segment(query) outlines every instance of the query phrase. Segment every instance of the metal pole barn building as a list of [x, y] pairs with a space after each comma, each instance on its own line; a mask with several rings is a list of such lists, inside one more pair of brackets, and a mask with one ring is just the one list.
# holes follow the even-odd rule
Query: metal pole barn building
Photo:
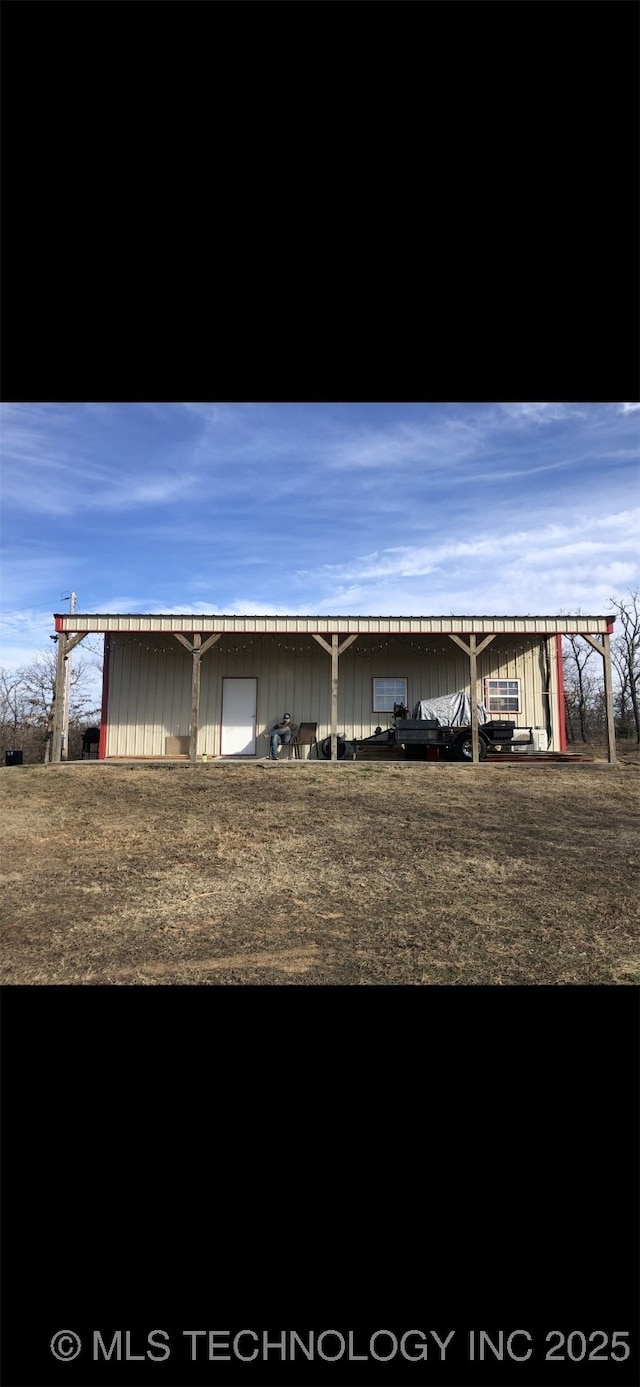
[[[63, 687], [66, 658], [87, 633], [104, 633], [105, 643], [100, 758], [203, 757], [251, 761], [261, 759], [268, 749], [263, 733], [287, 710], [295, 723], [316, 723], [318, 741], [329, 738], [331, 760], [337, 759], [339, 735], [349, 740], [368, 738], [390, 715], [395, 702], [412, 705], [464, 689], [470, 698], [473, 760], [478, 761], [478, 700], [493, 717], [510, 717], [518, 727], [538, 729], [552, 752], [566, 747], [562, 671], [562, 634], [581, 635], [595, 647], [603, 661], [609, 763], [615, 763], [610, 640], [613, 616], [367, 616], [137, 615], [57, 613], [59, 689]], [[51, 759], [61, 760], [62, 700], [57, 699]]]

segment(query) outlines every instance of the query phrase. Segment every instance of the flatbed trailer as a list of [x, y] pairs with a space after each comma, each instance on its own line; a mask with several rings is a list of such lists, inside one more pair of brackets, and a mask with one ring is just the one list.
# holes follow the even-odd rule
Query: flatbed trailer
[[[385, 730], [381, 729], [368, 738], [356, 740], [354, 744], [356, 760], [360, 751], [366, 755], [366, 748], [386, 746], [404, 750], [405, 759], [428, 759], [434, 748], [441, 757], [470, 763], [473, 758], [471, 725], [443, 725], [436, 719], [412, 719], [396, 716], [393, 725]], [[512, 751], [514, 747], [521, 748], [534, 745], [533, 728], [518, 728], [518, 737], [513, 736], [517, 726], [513, 721], [501, 720], [482, 723], [478, 727], [478, 748], [480, 760], [485, 760], [488, 752]], [[522, 732], [528, 732], [528, 737], [521, 736]]]

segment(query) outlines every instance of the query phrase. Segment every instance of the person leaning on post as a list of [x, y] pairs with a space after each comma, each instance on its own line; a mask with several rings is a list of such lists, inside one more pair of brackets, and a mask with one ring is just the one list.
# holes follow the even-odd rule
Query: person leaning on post
[[285, 713], [279, 721], [274, 724], [270, 731], [270, 759], [277, 760], [281, 744], [288, 744], [292, 741], [292, 736], [297, 730], [296, 725], [292, 722], [290, 713]]

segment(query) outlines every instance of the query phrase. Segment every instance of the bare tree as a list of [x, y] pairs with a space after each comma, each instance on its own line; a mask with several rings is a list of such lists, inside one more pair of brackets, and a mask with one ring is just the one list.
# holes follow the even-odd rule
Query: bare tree
[[[594, 648], [580, 636], [565, 634], [563, 638], [563, 661], [565, 692], [565, 716], [568, 741], [593, 741], [604, 735], [606, 728], [606, 701], [604, 696], [601, 661], [593, 660]], [[611, 640], [611, 661], [614, 680], [614, 706], [617, 735], [628, 736], [635, 732], [636, 741], [640, 747], [640, 591], [630, 591], [627, 598], [609, 598], [615, 612], [619, 633]]]
[[567, 635], [563, 658], [564, 668], [565, 708], [569, 740], [576, 741], [576, 724], [578, 725], [581, 741], [588, 742], [595, 732], [594, 701], [597, 691], [597, 684], [592, 670], [588, 669], [589, 662], [596, 653], [591, 645], [575, 635]]
[[[27, 761], [47, 760], [52, 733], [56, 691], [56, 652], [54, 646], [38, 653], [30, 663], [19, 669], [11, 671], [0, 670], [0, 748], [2, 753], [20, 743]], [[96, 650], [88, 650], [87, 656], [75, 660], [71, 666], [69, 720], [69, 742], [77, 752], [83, 730], [100, 716], [91, 687], [94, 678]]]
[[612, 668], [615, 676], [615, 684], [614, 703], [616, 715], [616, 725], [620, 736], [626, 738], [632, 736], [633, 722], [633, 709], [629, 689], [629, 675], [625, 659], [621, 656], [614, 641], [611, 645]]
[[18, 729], [24, 718], [24, 692], [20, 672], [0, 669], [0, 726], [9, 736], [9, 741], [15, 742]]
[[640, 747], [640, 590], [629, 590], [629, 596], [624, 600], [609, 599], [621, 623], [621, 633], [615, 636], [612, 642], [612, 660], [620, 681], [622, 698], [621, 713], [624, 717], [627, 696], [632, 709], [637, 743]]

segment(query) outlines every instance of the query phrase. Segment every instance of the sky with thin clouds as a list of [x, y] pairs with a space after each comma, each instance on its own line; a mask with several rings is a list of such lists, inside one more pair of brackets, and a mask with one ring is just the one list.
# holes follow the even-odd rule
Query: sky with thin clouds
[[94, 613], [477, 614], [549, 614], [577, 610], [598, 616], [640, 583], [640, 403], [298, 403], [4, 404], [0, 410], [0, 455], [2, 463], [2, 532], [0, 664], [15, 668], [47, 646], [55, 611], [67, 611], [69, 592], [77, 593], [77, 610]]

